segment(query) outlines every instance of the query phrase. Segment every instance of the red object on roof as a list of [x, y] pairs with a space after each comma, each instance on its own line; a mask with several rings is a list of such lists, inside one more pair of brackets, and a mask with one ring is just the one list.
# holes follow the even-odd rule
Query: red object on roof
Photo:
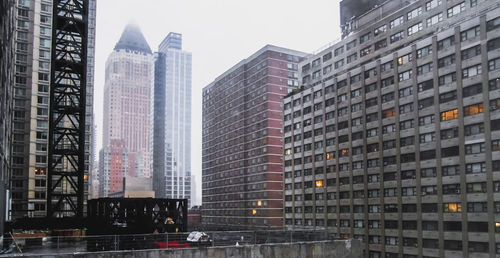
[[181, 243], [177, 241], [165, 242], [167, 241], [157, 241], [153, 242], [158, 246], [158, 248], [162, 249], [169, 248], [188, 248], [191, 246], [187, 243]]

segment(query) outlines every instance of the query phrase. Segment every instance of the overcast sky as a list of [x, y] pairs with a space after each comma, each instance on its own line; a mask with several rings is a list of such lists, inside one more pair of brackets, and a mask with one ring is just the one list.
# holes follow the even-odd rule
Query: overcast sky
[[202, 89], [218, 76], [243, 59], [249, 56], [267, 44], [288, 48], [309, 53], [316, 51], [325, 45], [340, 38], [339, 21], [339, 0], [176, 0], [97, 0], [97, 7], [95, 78], [95, 102], [94, 110], [97, 127], [97, 152], [102, 146], [102, 100], [104, 81], [105, 62], [119, 38], [126, 24], [132, 21], [139, 25], [152, 50], [157, 51], [159, 44], [169, 32], [178, 32], [183, 34], [183, 49], [192, 53], [192, 122], [192, 173], [195, 178], [195, 193], [194, 204], [201, 204], [201, 133]]

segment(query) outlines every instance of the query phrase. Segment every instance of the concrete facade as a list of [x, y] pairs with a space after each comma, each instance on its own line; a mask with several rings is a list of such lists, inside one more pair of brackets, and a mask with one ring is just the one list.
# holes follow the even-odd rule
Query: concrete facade
[[285, 224], [287, 228], [326, 228], [335, 232], [339, 237], [356, 238], [363, 241], [367, 258], [385, 257], [492, 257], [500, 255], [499, 223], [500, 219], [500, 100], [500, 5], [498, 1], [466, 1], [454, 0], [410, 1], [401, 6], [401, 0], [392, 0], [355, 19], [346, 37], [300, 64], [301, 77], [304, 90], [284, 99], [285, 203]]

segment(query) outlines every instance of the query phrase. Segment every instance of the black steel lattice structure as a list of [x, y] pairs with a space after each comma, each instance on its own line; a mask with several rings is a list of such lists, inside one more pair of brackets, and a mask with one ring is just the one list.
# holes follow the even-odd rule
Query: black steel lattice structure
[[72, 216], [83, 217], [85, 138], [86, 69], [87, 63], [88, 1], [89, 0], [54, 0], [53, 5], [52, 61], [51, 66], [49, 133], [47, 192], [47, 217], [67, 217]]
[[[187, 229], [188, 199], [138, 198], [99, 198], [99, 199], [88, 200], [87, 213], [89, 235], [118, 234], [141, 234], [152, 233], [156, 231], [160, 233], [167, 232], [185, 232]], [[173, 219], [173, 224], [168, 224], [168, 218]]]

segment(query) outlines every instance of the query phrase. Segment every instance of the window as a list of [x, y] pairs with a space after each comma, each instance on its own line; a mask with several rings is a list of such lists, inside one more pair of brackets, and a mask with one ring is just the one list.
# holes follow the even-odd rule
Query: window
[[482, 113], [483, 113], [483, 103], [477, 103], [479, 104], [475, 104], [464, 107], [464, 116], [468, 116], [477, 114]]
[[323, 55], [323, 62], [330, 60], [332, 57], [332, 52], [328, 52], [327, 54]]
[[334, 55], [335, 57], [343, 53], [344, 51], [344, 47], [342, 46], [334, 50]]
[[465, 153], [466, 155], [473, 154], [484, 153], [485, 149], [485, 144], [484, 142], [482, 143], [477, 143], [465, 145]]
[[441, 68], [455, 63], [455, 54], [451, 54], [451, 55], [441, 58], [438, 61], [438, 68]]
[[[430, 150], [426, 151], [421, 151], [420, 154], [420, 158], [421, 162], [423, 160], [435, 159], [436, 157], [436, 155], [435, 150]], [[412, 139], [414, 139], [413, 136]]]
[[461, 203], [444, 203], [443, 206], [444, 212], [451, 213], [458, 213], [462, 212], [462, 207]]
[[356, 45], [356, 40], [354, 40], [352, 41], [347, 43], [346, 46], [346, 50], [349, 50], [355, 47]]
[[443, 140], [450, 139], [458, 137], [458, 128], [456, 127], [453, 128], [440, 130], [442, 131], [440, 132], [441, 136], [442, 141]]
[[409, 86], [411, 87], [407, 87], [399, 90], [399, 98], [402, 98], [412, 95], [412, 93], [413, 87]]
[[401, 32], [398, 32], [390, 36], [390, 42], [393, 43], [394, 43], [403, 39], [404, 37], [404, 31], [399, 31]]
[[378, 167], [378, 159], [371, 159], [367, 160], [367, 167], [370, 168]]
[[475, 183], [467, 183], [466, 185], [467, 193], [485, 193], [486, 191], [486, 182], [477, 182]]
[[431, 80], [433, 79], [422, 82], [418, 84], [418, 91], [421, 92], [428, 90], [433, 88], [433, 80]]
[[477, 6], [477, 5], [485, 2], [487, 0], [472, 0], [470, 1], [471, 7]]
[[435, 139], [435, 133], [433, 132], [430, 133], [420, 134], [420, 143], [422, 143], [433, 142]]
[[357, 60], [357, 55], [355, 52], [354, 54], [347, 56], [347, 62], [348, 64]]
[[459, 154], [459, 147], [457, 146], [450, 146], [452, 147], [442, 148], [441, 151], [442, 157], [447, 157], [458, 156]]
[[40, 23], [49, 24], [51, 23], [51, 19], [50, 16], [40, 15]]
[[492, 140], [491, 147], [492, 151], [499, 151], [500, 149], [500, 140]]
[[391, 21], [390, 22], [390, 27], [391, 29], [397, 26], [398, 26], [404, 22], [404, 17], [402, 16], [399, 17]]
[[443, 14], [441, 13], [439, 13], [431, 17], [426, 19], [426, 23], [427, 27], [433, 26], [434, 25], [442, 21], [443, 21]]
[[478, 123], [476, 124], [466, 125], [464, 128], [464, 130], [465, 136], [469, 136], [478, 134], [483, 133], [484, 133], [484, 124], [482, 123]]
[[487, 242], [477, 242], [469, 241], [468, 244], [468, 251], [469, 253], [473, 252], [488, 253], [489, 251], [489, 243]]
[[492, 70], [500, 69], [500, 58], [496, 58], [498, 59], [490, 60], [488, 63], [489, 72], [490, 71], [494, 71]]
[[384, 191], [384, 197], [396, 197], [397, 195], [397, 188], [385, 188]]
[[457, 93], [454, 89], [454, 91], [452, 91], [440, 94], [439, 97], [439, 103], [441, 104], [449, 102], [457, 99]]
[[398, 57], [397, 62], [399, 67], [400, 66], [404, 64], [408, 63], [412, 61], [412, 55], [411, 53], [403, 56]]
[[350, 83], [352, 84], [360, 81], [361, 79], [361, 74], [357, 74], [350, 77]]
[[381, 39], [383, 40], [378, 41], [374, 44], [375, 46], [375, 50], [378, 50], [387, 46], [387, 40], [385, 39]]
[[483, 84], [480, 83], [476, 84], [463, 88], [463, 98], [468, 97], [482, 93], [482, 85]]
[[495, 29], [499, 27], [500, 27], [500, 17], [496, 17], [498, 18], [495, 18], [489, 21], [487, 21], [486, 26], [487, 31], [490, 31]]
[[381, 81], [381, 86], [382, 88], [387, 87], [394, 84], [394, 77], [391, 76], [391, 77], [386, 78]]
[[421, 189], [421, 194], [422, 196], [431, 195], [436, 195], [437, 193], [437, 187], [435, 186], [422, 186]]
[[465, 2], [463, 2], [459, 4], [452, 7], [447, 10], [447, 17], [449, 18], [454, 16], [464, 11], [465, 9]]
[[400, 122], [400, 130], [404, 130], [409, 129], [414, 127], [413, 120], [414, 119], [409, 119], [411, 120], [407, 120]]
[[419, 8], [414, 9], [407, 13], [407, 20], [410, 20], [422, 14], [422, 7], [417, 7]]
[[416, 33], [417, 32], [422, 30], [423, 28], [422, 22], [418, 23], [412, 26], [407, 29], [408, 35], [409, 36], [410, 36]]
[[418, 101], [418, 109], [421, 110], [434, 105], [434, 97], [427, 97], [429, 98], [422, 99]]
[[460, 33], [461, 39], [461, 41], [465, 41], [469, 39], [472, 39], [478, 36], [479, 36], [480, 31], [480, 27], [478, 26], [476, 26]]
[[495, 50], [499, 48], [500, 48], [500, 37], [498, 38], [496, 38], [488, 41], [487, 44], [487, 50], [490, 51]]
[[344, 60], [342, 59], [340, 60], [335, 62], [334, 65], [335, 69], [337, 69], [343, 66], [344, 64]]
[[437, 7], [437, 6], [441, 5], [441, 0], [433, 0], [426, 2], [426, 11], [428, 11]]
[[371, 32], [369, 32], [361, 36], [359, 40], [360, 44], [361, 44], [370, 40], [371, 38]]
[[323, 73], [324, 75], [330, 72], [331, 70], [332, 72], [332, 65], [331, 64], [329, 65], [324, 68], [323, 69]]
[[411, 79], [412, 75], [412, 70], [408, 70], [406, 71], [405, 71], [401, 73], [400, 72], [398, 76], [399, 78], [399, 82], [400, 82]]
[[430, 45], [425, 47], [424, 47], [417, 50], [417, 58], [422, 58], [431, 54], [432, 54], [432, 46]]
[[467, 211], [472, 213], [481, 212], [487, 212], [487, 203], [485, 202], [471, 202], [467, 203]]
[[367, 129], [367, 132], [366, 130], [367, 137], [372, 137], [377, 136], [377, 128], [373, 128], [371, 129]]
[[400, 105], [399, 108], [399, 113], [402, 114], [409, 113], [413, 111], [413, 103], [407, 103], [409, 104]]
[[440, 113], [440, 120], [443, 121], [447, 121], [458, 118], [458, 111], [457, 109], [453, 109], [451, 110], [445, 111]]
[[385, 24], [379, 27], [374, 30], [374, 36], [376, 36], [380, 34], [385, 33], [387, 30], [387, 25]]
[[447, 74], [439, 77], [438, 80], [438, 85], [440, 86], [451, 83], [456, 81], [456, 72], [452, 72], [452, 73]]
[[480, 45], [478, 45], [461, 51], [462, 60], [470, 59], [471, 58], [475, 56], [477, 56], [481, 54], [481, 50]]
[[442, 40], [438, 41], [438, 50], [446, 49], [454, 45], [454, 36], [451, 36]]
[[394, 140], [387, 140], [389, 141], [384, 141], [383, 144], [383, 149], [385, 150], [392, 149], [396, 147], [396, 141]]

